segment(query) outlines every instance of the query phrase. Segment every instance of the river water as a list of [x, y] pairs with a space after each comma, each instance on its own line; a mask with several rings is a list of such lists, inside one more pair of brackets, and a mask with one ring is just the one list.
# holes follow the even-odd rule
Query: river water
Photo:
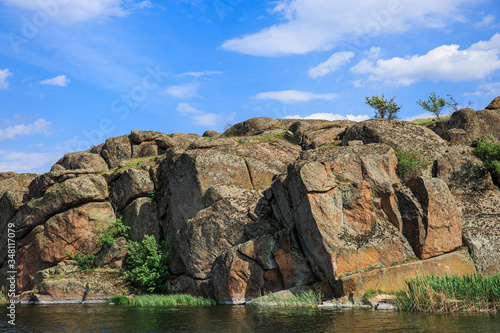
[[2, 319], [0, 323], [0, 332], [210, 332], [418, 332], [500, 332], [500, 314], [483, 313], [475, 314], [455, 314], [437, 315], [404, 313], [400, 312], [352, 309], [344, 310], [323, 308], [313, 309], [290, 309], [256, 308], [241, 306], [190, 307], [168, 308], [143, 308], [98, 304], [86, 305], [18, 305], [16, 309], [16, 326], [8, 325], [7, 320], [7, 309], [2, 305], [0, 312]]

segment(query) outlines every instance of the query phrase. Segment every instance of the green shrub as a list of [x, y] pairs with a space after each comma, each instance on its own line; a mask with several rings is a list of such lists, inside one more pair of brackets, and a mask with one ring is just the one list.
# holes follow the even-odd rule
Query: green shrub
[[487, 136], [475, 141], [476, 148], [473, 150], [473, 154], [478, 157], [482, 160], [484, 165], [490, 172], [500, 175], [500, 142], [497, 142], [492, 134], [487, 135]]
[[106, 245], [106, 244], [110, 246], [114, 244], [115, 240], [120, 237], [128, 237], [128, 232], [130, 229], [130, 227], [123, 224], [123, 217], [119, 217], [116, 221], [112, 222], [111, 226], [106, 229], [106, 230], [101, 232], [98, 240], [101, 244]]
[[151, 202], [155, 200], [157, 196], [157, 192], [154, 190], [152, 191], [151, 191], [147, 194], [149, 194], [147, 199]]
[[168, 252], [170, 245], [170, 241], [163, 241], [159, 246], [153, 235], [145, 235], [141, 243], [130, 241], [129, 246], [127, 262], [127, 269], [124, 273], [124, 277], [130, 280], [145, 290], [149, 292], [161, 291], [165, 284], [169, 274], [167, 265], [168, 261]]
[[81, 252], [79, 251], [74, 255], [72, 259], [75, 260], [80, 267], [81, 270], [88, 270], [94, 267], [94, 263], [95, 255], [85, 252]]
[[396, 150], [395, 153], [398, 160], [398, 165], [397, 169], [398, 173], [402, 179], [407, 180], [414, 178], [420, 175], [421, 171], [424, 166], [429, 164], [429, 162], [424, 160], [420, 159], [418, 150], [414, 150], [408, 153], [400, 150]]
[[397, 114], [402, 107], [394, 102], [394, 97], [389, 100], [385, 99], [382, 93], [382, 97], [376, 96], [372, 96], [371, 98], [367, 97], [365, 103], [375, 109], [375, 118], [386, 118], [392, 120], [398, 119]]

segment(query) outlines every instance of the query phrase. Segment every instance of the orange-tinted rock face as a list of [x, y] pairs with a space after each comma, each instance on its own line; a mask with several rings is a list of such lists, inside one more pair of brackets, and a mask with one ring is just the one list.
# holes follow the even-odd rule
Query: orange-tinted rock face
[[[303, 155], [303, 160], [294, 165], [294, 169], [290, 169], [287, 178], [280, 178], [281, 185], [272, 186], [276, 198], [287, 197], [288, 201], [276, 200], [285, 223], [296, 228], [307, 257], [316, 276], [333, 282], [341, 275], [372, 267], [388, 265], [415, 255], [407, 241], [394, 225], [402, 223], [397, 207], [393, 184], [398, 184], [395, 169], [397, 163], [392, 149], [385, 145], [362, 145], [364, 146], [325, 148]], [[282, 272], [286, 286], [286, 275]]]
[[83, 252], [95, 254], [102, 248], [98, 241], [98, 233], [108, 227], [111, 222], [115, 220], [115, 215], [111, 205], [108, 203], [89, 203], [56, 215], [51, 218], [42, 226], [36, 227], [30, 234], [20, 241], [18, 257], [18, 284], [19, 290], [27, 290], [32, 287], [31, 280], [37, 271], [54, 266], [58, 263], [74, 255], [79, 252]]
[[467, 251], [462, 250], [433, 258], [379, 269], [372, 270], [368, 272], [355, 274], [340, 278], [338, 282], [333, 285], [337, 296], [351, 296], [356, 298], [360, 298], [369, 290], [381, 290], [385, 292], [404, 290], [405, 286], [405, 280], [409, 280], [417, 275], [428, 275], [432, 274], [440, 276], [455, 274], [459, 275], [472, 274], [476, 272], [474, 265]]
[[456, 249], [462, 245], [462, 223], [460, 213], [454, 199], [445, 183], [441, 180], [437, 179], [429, 179], [419, 178], [410, 183], [410, 188], [421, 203], [424, 214], [423, 225], [425, 229], [425, 238], [420, 240], [420, 244], [416, 251], [418, 256], [423, 259], [439, 255]]

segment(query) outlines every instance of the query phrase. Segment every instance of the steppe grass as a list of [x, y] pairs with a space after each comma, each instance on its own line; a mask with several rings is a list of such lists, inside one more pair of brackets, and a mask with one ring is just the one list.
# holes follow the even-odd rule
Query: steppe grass
[[312, 290], [303, 291], [295, 295], [288, 294], [284, 295], [270, 293], [258, 301], [254, 306], [263, 307], [282, 307], [280, 308], [289, 307], [317, 307], [321, 302], [323, 296], [321, 292]]
[[399, 308], [415, 312], [458, 312], [481, 311], [498, 311], [500, 308], [500, 274], [484, 277], [477, 274], [460, 276], [454, 275], [449, 275], [442, 277], [432, 275], [428, 276], [418, 276], [406, 282], [406, 289], [396, 293], [395, 303]]
[[195, 296], [184, 294], [171, 295], [151, 294], [149, 295], [140, 295], [130, 299], [124, 296], [115, 296], [109, 299], [108, 298], [108, 303], [113, 303], [119, 305], [131, 305], [139, 307], [165, 307], [188, 306], [211, 306], [216, 305], [215, 300], [208, 298]]
[[[436, 117], [430, 117], [432, 118], [418, 119], [412, 120], [411, 122], [418, 125], [423, 126], [425, 127], [438, 121]], [[442, 122], [443, 121], [448, 119], [452, 116], [451, 115], [447, 116], [441, 117]]]

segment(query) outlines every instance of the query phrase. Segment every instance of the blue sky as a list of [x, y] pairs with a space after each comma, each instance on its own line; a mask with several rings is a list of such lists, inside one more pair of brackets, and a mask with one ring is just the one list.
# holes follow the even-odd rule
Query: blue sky
[[183, 0], [161, 1], [121, 0], [0, 0], [0, 171], [45, 173], [65, 152], [85, 150], [109, 137], [128, 134], [132, 129], [197, 133], [210, 129], [221, 131], [227, 125], [258, 116], [278, 118], [290, 117], [363, 120], [373, 116], [373, 110], [365, 103], [365, 96], [384, 95], [403, 105], [399, 115], [402, 120], [422, 116], [423, 111], [415, 102], [434, 92], [444, 97], [450, 93], [462, 106], [471, 101], [474, 109], [483, 109], [500, 91], [500, 2], [496, 0], [355, 0], [351, 1], [303, 0], [250, 1], [244, 0]]

